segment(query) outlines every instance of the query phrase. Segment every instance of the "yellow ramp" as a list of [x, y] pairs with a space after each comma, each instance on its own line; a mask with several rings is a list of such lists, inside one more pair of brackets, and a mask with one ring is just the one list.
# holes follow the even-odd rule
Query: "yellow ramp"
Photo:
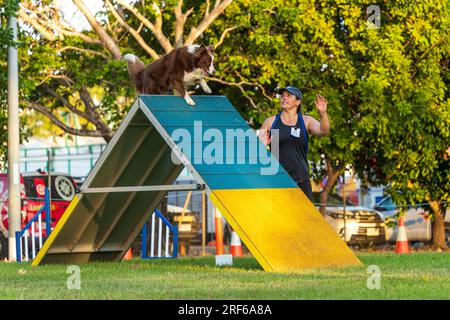
[[290, 271], [298, 269], [334, 267], [357, 265], [361, 264], [354, 254], [338, 236], [319, 212], [299, 188], [266, 188], [262, 189], [235, 189], [213, 190], [210, 196], [214, 204], [223, 215], [266, 271]]

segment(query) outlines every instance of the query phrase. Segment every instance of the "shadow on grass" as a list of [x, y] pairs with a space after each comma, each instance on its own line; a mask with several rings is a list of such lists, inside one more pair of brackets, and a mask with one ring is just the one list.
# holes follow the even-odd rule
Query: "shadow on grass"
[[216, 267], [215, 262], [215, 256], [208, 256], [206, 257], [194, 257], [186, 258], [186, 257], [175, 259], [151, 259], [145, 260], [135, 259], [126, 263], [143, 263], [158, 266], [170, 266], [179, 267], [183, 266], [188, 267], [195, 267], [218, 268], [229, 268], [252, 271], [263, 271], [263, 269], [256, 260], [255, 258], [251, 257], [233, 257], [233, 266], [221, 267]]

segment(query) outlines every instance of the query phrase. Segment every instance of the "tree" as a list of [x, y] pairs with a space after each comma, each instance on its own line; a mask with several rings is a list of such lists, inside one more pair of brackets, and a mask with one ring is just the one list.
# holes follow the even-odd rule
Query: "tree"
[[[155, 2], [151, 4], [144, 4], [139, 1], [132, 4], [122, 0], [104, 0], [104, 11], [94, 15], [82, 0], [72, 0], [90, 24], [91, 30], [78, 31], [68, 22], [52, 1], [44, 0], [37, 3], [33, 1], [23, 1], [19, 11], [19, 18], [33, 29], [25, 38], [29, 44], [28, 51], [31, 55], [22, 56], [26, 65], [23, 72], [33, 76], [25, 80], [26, 107], [41, 113], [50, 119], [56, 125], [67, 133], [85, 136], [102, 137], [109, 141], [118, 125], [134, 99], [135, 93], [127, 74], [125, 63], [121, 60], [123, 51], [131, 50], [148, 62], [158, 58], [163, 54], [170, 52], [174, 47], [191, 44], [197, 41], [218, 16], [231, 4], [232, 0], [216, 0], [214, 4], [209, 1], [190, 1], [185, 4], [183, 0]], [[82, 119], [83, 129], [73, 128], [62, 121], [60, 112], [69, 112], [75, 114]]]
[[[360, 91], [360, 110], [362, 115], [357, 132], [365, 136], [364, 143], [369, 152], [360, 155], [359, 165], [366, 165], [360, 170], [366, 173], [368, 178], [384, 182], [389, 186], [388, 190], [398, 204], [402, 205], [426, 203], [433, 221], [433, 244], [435, 248], [446, 249], [444, 219], [450, 191], [450, 165], [448, 151], [450, 137], [449, 68], [448, 70], [450, 48], [448, 43], [450, 22], [450, 14], [445, 1], [429, 3], [425, 1], [410, 3], [405, 1], [397, 4], [389, 3], [383, 8], [385, 21], [380, 31], [371, 33], [368, 39], [372, 45], [365, 52], [369, 73], [359, 83], [356, 89]], [[367, 169], [376, 165], [377, 171]]]
[[0, 168], [4, 168], [4, 163], [6, 162], [7, 142], [7, 62], [7, 48], [12, 42], [12, 36], [10, 31], [7, 26], [9, 17], [12, 11], [14, 12], [13, 8], [9, 7], [8, 1], [2, 0], [0, 2], [0, 18], [1, 22], [0, 29], [0, 43], [2, 43], [0, 54], [0, 102], [1, 106], [0, 111], [0, 124], [1, 128], [0, 141]]
[[[305, 92], [304, 111], [314, 113], [312, 101], [317, 91], [328, 97], [332, 132], [329, 137], [312, 140], [310, 156], [316, 164], [313, 172], [318, 179], [329, 176], [320, 201], [324, 203], [336, 180], [346, 164], [352, 165], [366, 183], [389, 185], [388, 190], [399, 204], [429, 203], [434, 216], [433, 229], [434, 246], [444, 248], [444, 205], [448, 204], [450, 186], [448, 156], [449, 135], [448, 64], [449, 13], [444, 0], [435, 3], [399, 1], [386, 3], [379, 7], [382, 17], [380, 29], [368, 21], [370, 1], [341, 2], [283, 1], [241, 1], [232, 5], [210, 31], [223, 30], [225, 22], [240, 26], [239, 32], [231, 33], [223, 43], [221, 54], [227, 56], [219, 66], [221, 83], [231, 85], [226, 91], [247, 119], [254, 119], [255, 126], [259, 126], [263, 119], [277, 112], [277, 100], [273, 98], [274, 90], [287, 84], [297, 85]], [[240, 88], [241, 96], [230, 90], [232, 86]]]
[[[8, 27], [8, 23], [9, 17], [16, 14], [18, 6], [18, 0], [0, 0], [0, 42], [2, 45], [0, 49], [0, 171], [4, 171], [6, 168], [7, 159], [8, 121], [8, 112], [7, 97], [8, 79], [7, 77], [8, 73], [7, 58], [8, 46], [15, 45], [20, 45], [13, 42], [12, 32]], [[28, 136], [29, 132], [26, 125], [26, 119], [24, 116], [21, 120], [22, 125], [21, 128], [21, 140], [25, 139]]]

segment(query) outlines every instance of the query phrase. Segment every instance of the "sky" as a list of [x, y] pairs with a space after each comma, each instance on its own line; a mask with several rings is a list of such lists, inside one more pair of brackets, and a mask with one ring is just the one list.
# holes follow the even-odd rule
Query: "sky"
[[[87, 28], [90, 28], [88, 21], [85, 19], [83, 14], [76, 7], [71, 0], [55, 0], [56, 5], [61, 9], [65, 18], [71, 25], [75, 27], [76, 30], [80, 31]], [[90, 0], [85, 2], [91, 11], [94, 13], [98, 12], [102, 7], [103, 1], [99, 0]]]
[[[66, 19], [76, 30], [80, 31], [84, 29], [90, 29], [90, 25], [84, 16], [73, 3], [71, 0], [55, 0], [55, 2], [62, 11]], [[85, 3], [91, 11], [94, 14], [101, 10], [103, 6], [103, 0], [84, 0]], [[128, 0], [126, 2], [130, 3], [134, 0]]]

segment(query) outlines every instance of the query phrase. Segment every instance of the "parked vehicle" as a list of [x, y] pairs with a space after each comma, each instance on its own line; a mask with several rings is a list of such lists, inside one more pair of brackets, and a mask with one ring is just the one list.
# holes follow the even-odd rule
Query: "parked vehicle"
[[[407, 235], [408, 241], [417, 242], [428, 242], [432, 240], [432, 222], [426, 207], [422, 205], [415, 206], [409, 206], [406, 208], [406, 212], [404, 216], [406, 233]], [[373, 209], [380, 211], [385, 218], [386, 228], [386, 240], [390, 242], [396, 242], [397, 234], [398, 229], [397, 224], [397, 216], [400, 208], [395, 204], [390, 196], [385, 196]], [[447, 239], [449, 238], [450, 230], [450, 208], [448, 208], [445, 217], [445, 222], [447, 235]]]
[[[46, 173], [35, 172], [31, 173], [23, 173], [20, 178], [21, 186], [21, 209], [22, 216], [21, 227], [24, 227], [28, 221], [34, 217], [34, 216], [44, 204], [45, 189], [47, 188], [48, 176]], [[63, 173], [53, 173], [51, 176], [51, 227], [54, 228], [73, 198], [77, 189], [77, 185], [71, 176]], [[8, 178], [7, 174], [0, 174], [0, 213], [1, 217], [0, 230], [6, 236], [9, 225], [8, 222]], [[45, 231], [45, 224], [43, 228]]]
[[[8, 178], [7, 174], [0, 174], [0, 259], [8, 258], [8, 226], [9, 228], [8, 219]], [[20, 177], [21, 189], [21, 199], [26, 198], [25, 191], [24, 180], [22, 176]], [[25, 202], [22, 200], [21, 205], [21, 211], [22, 221], [26, 216], [26, 209]]]
[[[378, 245], [386, 243], [385, 234], [385, 230], [384, 219], [381, 213], [375, 210], [368, 208], [355, 205], [346, 198], [345, 215], [344, 214], [344, 203], [343, 198], [335, 194], [329, 195], [325, 214], [325, 218], [340, 237], [351, 245]], [[315, 204], [319, 209], [320, 203], [320, 192], [313, 192], [313, 199]]]

